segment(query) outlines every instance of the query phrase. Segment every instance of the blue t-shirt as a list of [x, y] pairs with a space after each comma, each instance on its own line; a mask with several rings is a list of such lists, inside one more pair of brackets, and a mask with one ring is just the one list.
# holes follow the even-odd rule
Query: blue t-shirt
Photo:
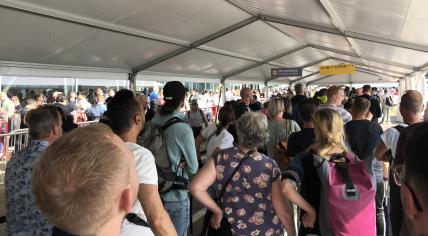
[[151, 94], [150, 92], [149, 98], [150, 96], [150, 101], [156, 101], [157, 100], [159, 96], [158, 97], [158, 92], [157, 94], [154, 90]]

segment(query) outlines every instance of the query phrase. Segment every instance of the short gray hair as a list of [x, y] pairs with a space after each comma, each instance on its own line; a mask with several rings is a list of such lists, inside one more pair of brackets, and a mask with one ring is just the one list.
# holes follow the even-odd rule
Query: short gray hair
[[247, 112], [240, 117], [236, 122], [236, 126], [239, 144], [246, 147], [251, 149], [260, 147], [267, 143], [269, 138], [268, 127], [268, 122], [266, 116], [259, 112]]
[[27, 113], [26, 118], [27, 124], [29, 128], [29, 136], [34, 140], [39, 140], [43, 139], [48, 138], [50, 134], [56, 125], [58, 125], [61, 119], [62, 114], [60, 112], [60, 108], [52, 105], [44, 105], [32, 110]]

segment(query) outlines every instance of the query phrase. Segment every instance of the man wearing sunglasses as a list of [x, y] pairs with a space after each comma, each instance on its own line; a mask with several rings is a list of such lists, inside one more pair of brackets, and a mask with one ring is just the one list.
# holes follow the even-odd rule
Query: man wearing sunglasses
[[[404, 157], [401, 154], [403, 153], [403, 149], [397, 147], [401, 146], [399, 141], [408, 126], [419, 123], [421, 119], [421, 114], [423, 107], [424, 100], [422, 94], [415, 90], [410, 90], [405, 92], [401, 98], [399, 109], [403, 119], [403, 123], [391, 128], [387, 129], [381, 136], [382, 141], [380, 142], [375, 151], [375, 154], [378, 160], [395, 165], [403, 164]], [[390, 220], [393, 236], [400, 235], [402, 222], [402, 212], [400, 198], [399, 199], [400, 190], [393, 180], [389, 181], [390, 193]], [[385, 173], [391, 172], [386, 169]]]
[[404, 155], [404, 165], [397, 165], [393, 167], [394, 180], [397, 185], [401, 187], [400, 193], [404, 216], [410, 235], [428, 235], [428, 215], [427, 211], [428, 205], [428, 171], [425, 170], [428, 165], [428, 147], [425, 142], [428, 138], [428, 123], [424, 123], [422, 124], [416, 125], [407, 130], [406, 141], [403, 147]]

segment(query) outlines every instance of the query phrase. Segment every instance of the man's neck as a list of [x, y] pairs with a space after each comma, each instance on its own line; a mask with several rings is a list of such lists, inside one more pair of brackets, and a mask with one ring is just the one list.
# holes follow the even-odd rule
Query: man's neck
[[135, 130], [134, 132], [134, 128], [131, 128], [131, 130], [121, 135], [118, 136], [125, 142], [135, 143], [137, 142], [137, 138], [139, 133], [138, 134]]
[[313, 122], [304, 122], [303, 127], [304, 128], [314, 128], [314, 126]]
[[365, 115], [359, 115], [361, 114], [355, 115], [353, 113], [352, 118], [352, 120], [366, 120], [366, 119]]
[[52, 134], [50, 135], [46, 138], [35, 140], [33, 141], [45, 142], [49, 142], [47, 143], [51, 144], [59, 137], [56, 137], [56, 136]]
[[325, 104], [328, 105], [335, 106], [339, 106], [337, 105], [332, 101], [329, 101]]
[[410, 125], [413, 124], [419, 123], [421, 120], [419, 115], [412, 115], [408, 116], [403, 116], [403, 122]]
[[104, 225], [105, 226], [101, 228], [98, 233], [94, 234], [97, 236], [118, 236], [120, 235], [120, 231], [123, 220], [123, 217], [117, 217], [112, 219]]

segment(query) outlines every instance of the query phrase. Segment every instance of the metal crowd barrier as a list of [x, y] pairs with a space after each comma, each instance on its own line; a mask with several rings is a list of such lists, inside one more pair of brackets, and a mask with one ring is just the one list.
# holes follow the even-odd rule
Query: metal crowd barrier
[[98, 120], [96, 120], [92, 121], [78, 122], [77, 121], [77, 126], [78, 128], [90, 126], [89, 125], [95, 124], [99, 122]]
[[14, 130], [8, 133], [0, 134], [0, 143], [1, 147], [0, 158], [0, 185], [4, 184], [4, 179], [6, 167], [7, 163], [13, 154], [27, 147], [29, 142], [28, 128], [24, 129]]

